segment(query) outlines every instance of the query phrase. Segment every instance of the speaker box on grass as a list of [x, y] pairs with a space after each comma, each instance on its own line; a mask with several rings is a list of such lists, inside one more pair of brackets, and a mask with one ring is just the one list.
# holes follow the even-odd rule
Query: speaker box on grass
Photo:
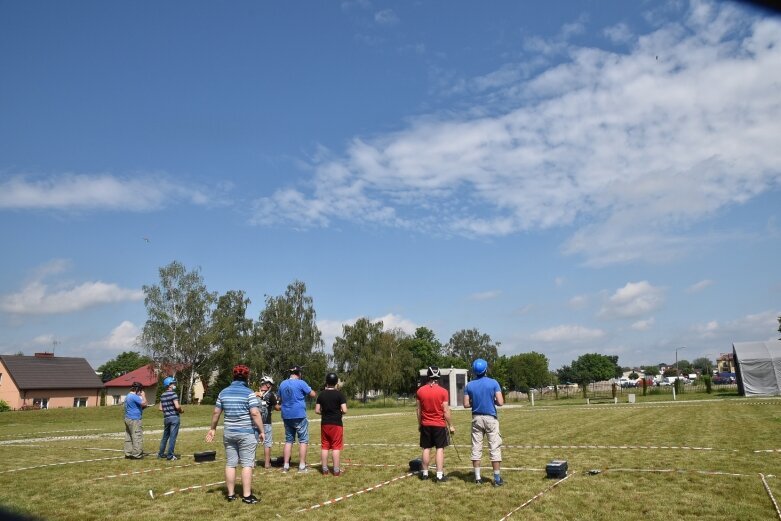
[[568, 464], [567, 461], [558, 460], [554, 460], [546, 465], [546, 472], [547, 478], [558, 479], [566, 477], [568, 468]]
[[418, 472], [422, 470], [423, 468], [421, 459], [414, 459], [409, 461], [409, 466], [410, 472]]
[[211, 451], [198, 452], [194, 454], [194, 458], [195, 462], [200, 462], [215, 461], [216, 451]]

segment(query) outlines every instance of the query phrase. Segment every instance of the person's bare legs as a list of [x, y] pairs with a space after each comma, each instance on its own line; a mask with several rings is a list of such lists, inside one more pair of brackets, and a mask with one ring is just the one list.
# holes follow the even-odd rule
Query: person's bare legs
[[425, 475], [429, 474], [428, 473], [430, 461], [430, 448], [425, 448], [427, 449], [423, 449], [422, 456], [422, 470], [424, 474]]
[[286, 442], [284, 446], [283, 455], [284, 466], [289, 467], [292, 450], [292, 443], [290, 443]]
[[303, 443], [299, 442], [299, 468], [306, 468], [306, 460], [308, 448], [308, 443]]
[[436, 463], [437, 473], [439, 473], [443, 472], [444, 468], [444, 448], [437, 448], [436, 451]]
[[332, 450], [333, 467], [336, 472], [337, 468], [340, 472], [341, 471], [340, 464], [340, 456], [341, 450]]
[[265, 468], [270, 468], [271, 466], [271, 447], [264, 447], [264, 453], [265, 459], [264, 464]]
[[228, 496], [232, 496], [235, 492], [236, 467], [225, 467], [225, 471], [227, 494]]
[[[252, 485], [253, 467], [243, 467], [241, 473], [242, 479], [242, 483], [243, 497], [251, 496], [252, 490]], [[235, 468], [234, 470], [234, 478], [235, 476]]]

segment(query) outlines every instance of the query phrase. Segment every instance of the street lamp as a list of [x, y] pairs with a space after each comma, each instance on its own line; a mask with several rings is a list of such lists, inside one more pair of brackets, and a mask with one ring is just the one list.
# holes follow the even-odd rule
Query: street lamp
[[675, 348], [675, 359], [676, 375], [676, 379], [680, 378], [680, 375], [678, 365], [678, 351], [687, 348], [685, 347], [677, 347], [679, 348]]

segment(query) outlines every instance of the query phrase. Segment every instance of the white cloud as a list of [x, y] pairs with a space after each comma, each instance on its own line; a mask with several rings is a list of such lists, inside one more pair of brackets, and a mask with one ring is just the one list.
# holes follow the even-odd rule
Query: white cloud
[[578, 295], [571, 298], [568, 302], [569, 307], [573, 309], [583, 309], [588, 305], [589, 301], [589, 297], [584, 295]]
[[399, 22], [399, 18], [393, 10], [389, 9], [385, 9], [375, 13], [374, 18], [375, 22], [381, 25], [394, 25]]
[[715, 283], [709, 279], [704, 279], [688, 287], [686, 290], [687, 293], [698, 293], [709, 287]]
[[738, 205], [781, 185], [781, 150], [775, 137], [781, 133], [781, 104], [776, 86], [781, 80], [781, 23], [774, 19], [753, 19], [735, 6], [719, 4], [704, 10], [695, 3], [685, 18], [638, 37], [626, 53], [574, 46], [567, 38], [578, 32], [578, 23], [563, 31], [554, 45], [567, 59], [528, 79], [507, 64], [496, 77], [487, 76], [484, 86], [498, 102], [468, 107], [463, 111], [428, 115], [411, 121], [405, 129], [370, 139], [355, 137], [340, 157], [320, 157], [308, 184], [284, 188], [255, 202], [254, 223], [265, 225], [288, 222], [298, 227], [328, 226], [340, 220], [409, 228], [424, 232], [473, 236], [501, 236], [525, 231], [570, 226], [576, 230], [562, 246], [562, 252], [582, 256], [589, 266], [634, 261], [665, 262], [721, 237], [694, 233], [691, 228], [731, 206]]
[[694, 327], [694, 331], [702, 338], [713, 338], [719, 331], [720, 327], [718, 321], [713, 320], [703, 324], [699, 324]]
[[600, 329], [592, 329], [577, 325], [560, 325], [555, 327], [539, 331], [532, 334], [530, 338], [534, 340], [545, 342], [581, 342], [599, 339], [605, 336], [605, 332]]
[[603, 34], [614, 43], [620, 44], [629, 42], [634, 38], [632, 32], [628, 25], [624, 23], [620, 23], [604, 29]]
[[557, 288], [558, 288], [562, 287], [565, 283], [566, 279], [563, 277], [557, 277], [554, 279], [554, 283]]
[[633, 318], [649, 314], [649, 313], [659, 309], [664, 303], [664, 289], [653, 286], [645, 280], [639, 282], [629, 282], [623, 287], [618, 289], [608, 299], [603, 306], [599, 313], [600, 318]]
[[655, 324], [655, 320], [652, 316], [651, 318], [634, 322], [630, 327], [634, 330], [639, 331], [646, 331], [650, 329]]
[[128, 301], [135, 301], [143, 299], [144, 295], [141, 290], [127, 289], [112, 283], [105, 283], [101, 281], [85, 282], [81, 284], [60, 289], [52, 290], [42, 280], [45, 275], [61, 271], [67, 261], [54, 261], [37, 270], [36, 277], [22, 288], [19, 292], [0, 296], [0, 310], [17, 315], [37, 315], [69, 313], [100, 305]]
[[105, 350], [115, 352], [131, 351], [137, 349], [137, 337], [142, 333], [141, 328], [130, 321], [124, 320], [117, 326], [104, 338], [89, 343], [87, 346], [90, 350]]
[[[344, 320], [333, 320], [325, 319], [316, 321], [318, 328], [321, 332], [324, 343], [327, 349], [331, 350], [336, 337], [343, 335], [343, 327], [346, 325], [353, 325], [361, 317], [356, 317]], [[397, 314], [390, 313], [383, 316], [369, 319], [372, 322], [383, 321], [383, 331], [389, 331], [399, 329], [408, 334], [413, 334], [419, 326], [412, 321]]]
[[43, 334], [45, 335], [40, 335], [33, 338], [32, 342], [37, 345], [52, 346], [56, 339], [56, 337], [52, 334]]
[[488, 291], [480, 292], [470, 295], [469, 299], [479, 301], [492, 300], [497, 298], [502, 294], [501, 290], [492, 290]]
[[0, 209], [37, 209], [77, 211], [82, 210], [111, 210], [148, 211], [158, 209], [173, 201], [188, 201], [194, 204], [208, 204], [215, 201], [213, 196], [208, 196], [200, 190], [182, 186], [167, 180], [161, 175], [144, 175], [136, 177], [122, 177], [106, 174], [89, 175], [81, 174], [63, 174], [45, 177], [17, 176], [0, 182]]

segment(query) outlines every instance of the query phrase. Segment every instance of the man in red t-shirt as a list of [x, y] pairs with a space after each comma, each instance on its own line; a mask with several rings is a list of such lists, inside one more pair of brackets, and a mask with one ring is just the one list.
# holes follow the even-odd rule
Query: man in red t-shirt
[[[448, 480], [444, 473], [444, 449], [448, 444], [448, 437], [447, 430], [450, 423], [450, 410], [448, 404], [449, 396], [447, 391], [439, 385], [440, 372], [437, 366], [429, 366], [427, 372], [429, 381], [420, 387], [416, 393], [417, 403], [417, 414], [420, 436], [420, 446], [422, 450], [422, 471], [420, 475], [421, 480], [428, 479], [428, 473], [430, 458], [430, 449], [435, 446], [436, 450], [435, 460], [437, 472], [435, 482], [439, 484]], [[450, 426], [450, 432], [455, 433], [454, 429]]]

